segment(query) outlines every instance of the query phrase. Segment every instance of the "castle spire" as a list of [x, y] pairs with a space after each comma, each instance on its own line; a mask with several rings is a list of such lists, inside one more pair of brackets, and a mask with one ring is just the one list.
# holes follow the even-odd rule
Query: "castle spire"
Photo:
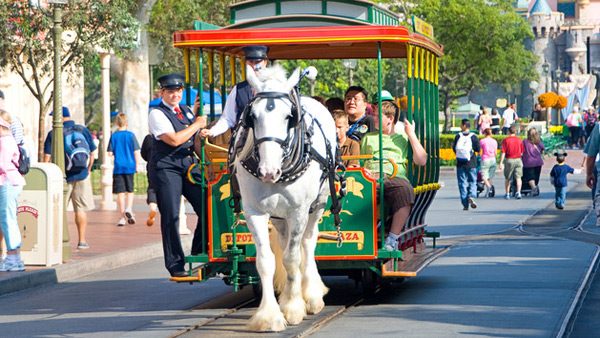
[[552, 11], [546, 0], [537, 0], [533, 6], [530, 12], [530, 14], [543, 14], [548, 15], [552, 13]]

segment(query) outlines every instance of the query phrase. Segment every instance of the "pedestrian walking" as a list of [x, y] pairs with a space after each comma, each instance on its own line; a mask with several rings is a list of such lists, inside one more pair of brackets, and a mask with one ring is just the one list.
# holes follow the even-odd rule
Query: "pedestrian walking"
[[482, 108], [482, 112], [479, 117], [478, 122], [478, 123], [480, 135], [484, 135], [484, 131], [489, 128], [491, 127], [492, 121], [491, 115], [489, 113], [487, 109], [488, 108]]
[[543, 167], [543, 160], [542, 155], [545, 151], [544, 145], [540, 138], [538, 130], [534, 128], [528, 129], [527, 139], [523, 141], [524, 151], [522, 156], [523, 168], [523, 179], [530, 187], [532, 196], [538, 196], [540, 192], [539, 189], [539, 181], [542, 165]]
[[495, 196], [495, 188], [492, 181], [497, 167], [496, 157], [498, 148], [498, 144], [496, 140], [492, 136], [492, 129], [487, 127], [484, 131], [485, 137], [480, 140], [481, 152], [481, 168], [482, 178], [484, 182], [485, 186], [485, 196], [490, 198]]
[[567, 174], [577, 174], [581, 173], [581, 170], [575, 169], [564, 163], [567, 152], [557, 152], [553, 154], [557, 157], [556, 158], [557, 162], [552, 169], [550, 175], [551, 184], [555, 187], [555, 207], [560, 210], [564, 209], [566, 200], [567, 186], [568, 183], [567, 178]]
[[152, 134], [148, 134], [144, 139], [141, 147], [140, 154], [143, 159], [147, 162], [146, 167], [147, 181], [148, 185], [147, 190], [147, 197], [146, 202], [149, 208], [149, 215], [147, 221], [147, 226], [153, 226], [155, 222], [155, 218], [157, 214], [158, 209], [156, 193], [154, 187], [154, 185], [151, 179], [151, 172], [153, 168], [150, 161], [152, 156], [152, 150], [155, 140]]
[[112, 134], [109, 141], [107, 151], [109, 156], [114, 157], [113, 180], [113, 193], [117, 195], [117, 199], [120, 216], [117, 226], [124, 226], [126, 222], [130, 224], [135, 224], [135, 219], [132, 209], [134, 197], [134, 174], [138, 172], [137, 167], [140, 147], [136, 137], [132, 132], [127, 130], [128, 124], [127, 116], [123, 113], [119, 113], [116, 117], [116, 124], [119, 130]]
[[[89, 130], [84, 126], [76, 124], [72, 119], [68, 107], [62, 108], [64, 138], [65, 146], [66, 179], [68, 186], [67, 197], [66, 195], [67, 203], [72, 202], [78, 234], [78, 249], [88, 249], [89, 246], [86, 239], [87, 221], [87, 211], [94, 209], [94, 201], [90, 176], [94, 160], [94, 153], [96, 146]], [[44, 145], [44, 162], [50, 162], [52, 151], [52, 129], [47, 135]]]
[[504, 170], [505, 184], [505, 199], [510, 199], [510, 191], [511, 183], [514, 182], [516, 187], [515, 194], [515, 199], [521, 199], [521, 190], [523, 171], [522, 155], [524, 151], [523, 141], [518, 137], [516, 135], [516, 126], [512, 125], [509, 129], [509, 137], [505, 138], [502, 143], [499, 169]]
[[581, 132], [583, 123], [583, 119], [581, 114], [579, 111], [579, 107], [575, 106], [568, 116], [567, 115], [566, 124], [569, 129], [569, 137], [568, 148], [574, 149], [578, 149], [578, 142]]
[[500, 134], [500, 127], [501, 129], [500, 123], [502, 118], [497, 109], [496, 108], [492, 108], [491, 114], [490, 116], [492, 121], [490, 127], [492, 130], [492, 135], [496, 135]]
[[519, 120], [519, 118], [514, 108], [515, 107], [514, 103], [508, 103], [507, 108], [502, 115], [502, 135], [506, 135], [510, 134], [509, 129], [515, 122]]
[[17, 218], [17, 202], [25, 184], [25, 180], [18, 170], [19, 156], [19, 150], [15, 139], [10, 129], [11, 123], [11, 118], [9, 113], [0, 108], [0, 227], [7, 246], [7, 254], [6, 259], [0, 258], [0, 272], [13, 272], [26, 270], [20, 255], [20, 248], [22, 244], [22, 238]]
[[469, 206], [473, 209], [478, 208], [475, 200], [477, 193], [477, 158], [475, 154], [481, 150], [479, 139], [474, 133], [470, 132], [471, 125], [469, 119], [463, 119], [461, 123], [461, 132], [456, 135], [454, 140], [453, 147], [457, 160], [457, 173], [458, 187], [463, 210], [469, 210]]

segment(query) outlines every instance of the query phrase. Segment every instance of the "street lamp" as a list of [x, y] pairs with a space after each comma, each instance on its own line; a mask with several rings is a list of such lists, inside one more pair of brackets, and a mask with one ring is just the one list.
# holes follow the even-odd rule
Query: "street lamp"
[[356, 59], [345, 59], [341, 61], [346, 69], [347, 68], [349, 71], [349, 85], [352, 86], [353, 84], [353, 71], [356, 67], [358, 62]]
[[596, 76], [596, 92], [595, 105], [596, 107], [600, 106], [600, 67], [595, 67], [591, 69], [592, 73], [592, 74]]
[[[559, 91], [560, 87], [560, 83], [561, 69], [559, 68], [557, 68], [554, 73], [556, 82], [556, 94], [559, 95], [560, 95]], [[560, 123], [561, 121], [562, 115], [561, 111], [557, 109], [557, 122]]]
[[[531, 81], [529, 84], [529, 88], [531, 89], [532, 97], [532, 118], [534, 118], [533, 113], [534, 111], [535, 113], [535, 99], [536, 91], [539, 86], [539, 83], [536, 81]], [[541, 115], [536, 118], [541, 119]]]
[[[63, 173], [63, 177], [66, 181], [65, 169], [64, 148], [63, 118], [62, 113], [62, 82], [61, 78], [62, 70], [61, 58], [62, 54], [62, 12], [63, 6], [69, 1], [65, 0], [47, 0], [48, 5], [53, 5], [53, 13], [54, 51], [54, 69], [53, 116], [52, 127], [53, 133], [51, 149], [51, 161], [60, 168]], [[69, 237], [68, 226], [66, 216], [67, 203], [66, 198], [67, 187], [64, 183], [63, 220], [63, 261], [71, 259], [71, 250], [69, 242]], [[45, 14], [42, 4], [42, 0], [38, 0], [39, 6]]]
[[[550, 65], [545, 59], [545, 61], [542, 65], [542, 74], [545, 78], [546, 86], [546, 92], [550, 92]], [[548, 129], [550, 127], [551, 115], [551, 107], [547, 107], [546, 110], [546, 125]]]

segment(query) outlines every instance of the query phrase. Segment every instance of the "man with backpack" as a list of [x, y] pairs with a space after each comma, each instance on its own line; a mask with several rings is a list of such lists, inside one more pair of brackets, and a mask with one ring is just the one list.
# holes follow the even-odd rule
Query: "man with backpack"
[[469, 210], [469, 206], [474, 209], [477, 207], [475, 200], [477, 193], [477, 158], [475, 153], [481, 151], [480, 143], [477, 135], [470, 131], [471, 124], [469, 119], [463, 119], [461, 123], [461, 132], [456, 135], [453, 145], [453, 149], [456, 155], [457, 161], [457, 174], [458, 186], [463, 210]]
[[[77, 125], [71, 118], [68, 108], [62, 107], [65, 156], [65, 162], [66, 180], [68, 185], [67, 200], [67, 204], [72, 200], [75, 217], [75, 221], [78, 231], [78, 249], [88, 249], [89, 247], [85, 237], [87, 225], [87, 214], [86, 212], [94, 208], [94, 202], [90, 177], [89, 178], [92, 167], [94, 158], [93, 151], [97, 149], [90, 132], [85, 126]], [[50, 162], [52, 149], [52, 130], [47, 135], [44, 145], [44, 162]]]

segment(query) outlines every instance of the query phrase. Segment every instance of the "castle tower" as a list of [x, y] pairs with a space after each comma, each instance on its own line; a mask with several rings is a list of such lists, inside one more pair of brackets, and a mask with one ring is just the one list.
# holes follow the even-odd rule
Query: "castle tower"
[[540, 94], [552, 90], [552, 74], [544, 76], [542, 65], [546, 62], [550, 65], [549, 70], [551, 73], [558, 68], [558, 61], [556, 52], [555, 39], [561, 31], [561, 25], [564, 20], [564, 15], [559, 12], [553, 12], [548, 4], [546, 0], [537, 0], [530, 11], [530, 15], [528, 20], [535, 38], [532, 42], [531, 50], [539, 57], [536, 67], [537, 71], [541, 76], [539, 86], [536, 93], [532, 93], [535, 98]]

